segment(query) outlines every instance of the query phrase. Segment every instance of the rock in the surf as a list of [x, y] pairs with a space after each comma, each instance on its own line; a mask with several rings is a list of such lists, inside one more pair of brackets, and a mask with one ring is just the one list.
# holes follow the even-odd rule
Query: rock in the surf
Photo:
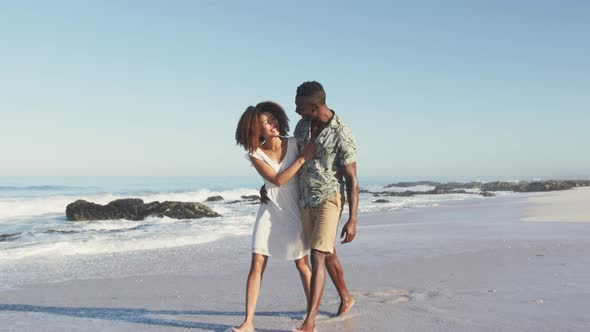
[[102, 205], [82, 200], [78, 200], [70, 204], [66, 208], [66, 214], [67, 220], [72, 221], [111, 220], [117, 219], [138, 220], [142, 220], [149, 216], [168, 217], [178, 219], [195, 219], [207, 217], [220, 217], [220, 215], [201, 203], [193, 202], [188, 202], [166, 201], [161, 203], [157, 201], [145, 204], [142, 199], [134, 199], [131, 198], [112, 201], [106, 205]]

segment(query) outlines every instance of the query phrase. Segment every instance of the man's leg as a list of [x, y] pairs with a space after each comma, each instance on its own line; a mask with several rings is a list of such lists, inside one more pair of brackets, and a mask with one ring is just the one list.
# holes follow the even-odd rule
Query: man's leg
[[341, 210], [341, 195], [337, 193], [325, 201], [318, 208], [308, 209], [303, 209], [302, 216], [304, 227], [308, 231], [311, 247], [311, 259], [312, 271], [310, 293], [310, 306], [307, 313], [307, 317], [299, 329], [301, 331], [313, 331], [317, 314], [325, 285], [326, 260], [333, 250], [336, 239]]
[[308, 257], [307, 255], [299, 259], [295, 260], [295, 264], [300, 276], [306, 298], [306, 310], [309, 310], [310, 304], [310, 296], [311, 278], [312, 272]]
[[312, 274], [311, 279], [311, 286], [310, 290], [311, 296], [310, 304], [305, 321], [303, 323], [296, 331], [301, 331], [310, 332], [314, 330], [315, 325], [315, 321], [323, 293], [325, 283], [326, 257], [327, 253], [313, 249], [312, 248], [311, 255]]
[[337, 316], [344, 314], [350, 310], [354, 304], [355, 300], [350, 294], [347, 288], [344, 278], [344, 272], [336, 253], [336, 249], [334, 247], [334, 254], [326, 254], [326, 267], [329, 275], [336, 288], [341, 300], [341, 302], [337, 314]]

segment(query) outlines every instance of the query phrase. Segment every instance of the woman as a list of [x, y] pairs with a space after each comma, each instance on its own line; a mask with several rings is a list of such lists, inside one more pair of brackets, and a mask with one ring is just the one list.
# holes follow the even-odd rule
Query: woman
[[257, 105], [248, 107], [241, 117], [236, 130], [236, 143], [249, 152], [249, 158], [258, 173], [263, 177], [270, 203], [260, 205], [253, 231], [251, 268], [248, 276], [246, 294], [246, 316], [243, 324], [231, 331], [254, 331], [253, 318], [263, 275], [269, 255], [288, 260], [294, 260], [300, 276], [308, 303], [311, 273], [311, 269], [308, 261], [309, 245], [304, 236], [301, 222], [297, 178], [297, 172], [306, 161], [312, 158], [315, 151], [314, 145], [309, 145], [299, 154], [295, 138], [285, 138], [289, 129], [287, 116], [281, 106], [273, 102], [262, 102]]

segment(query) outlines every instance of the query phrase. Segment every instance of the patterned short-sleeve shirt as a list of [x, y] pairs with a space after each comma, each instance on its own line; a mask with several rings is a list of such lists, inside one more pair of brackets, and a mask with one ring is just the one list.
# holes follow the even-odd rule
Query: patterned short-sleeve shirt
[[[316, 153], [313, 159], [305, 163], [299, 171], [299, 181], [301, 202], [301, 206], [305, 208], [311, 208], [319, 206], [322, 202], [329, 198], [341, 190], [341, 184], [334, 174], [340, 171], [343, 166], [356, 162], [356, 143], [351, 131], [347, 125], [341, 121], [339, 117], [334, 113], [333, 117], [315, 140], [317, 147]], [[294, 132], [300, 152], [311, 139], [311, 120], [302, 119], [298, 123]]]

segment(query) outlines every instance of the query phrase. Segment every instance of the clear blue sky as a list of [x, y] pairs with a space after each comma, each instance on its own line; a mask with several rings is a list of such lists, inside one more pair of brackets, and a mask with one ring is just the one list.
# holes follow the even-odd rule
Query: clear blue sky
[[277, 1], [4, 1], [0, 2], [0, 176], [134, 175], [145, 176], [202, 176], [247, 175], [254, 173], [233, 141], [237, 119], [248, 105], [271, 99], [285, 106], [293, 129], [298, 118], [294, 111], [294, 93], [302, 81], [317, 80], [326, 86], [328, 104], [348, 123], [357, 137], [359, 175], [417, 179], [446, 177], [459, 179], [545, 177], [590, 177], [590, 19], [590, 1], [409, 1], [405, 2]]

